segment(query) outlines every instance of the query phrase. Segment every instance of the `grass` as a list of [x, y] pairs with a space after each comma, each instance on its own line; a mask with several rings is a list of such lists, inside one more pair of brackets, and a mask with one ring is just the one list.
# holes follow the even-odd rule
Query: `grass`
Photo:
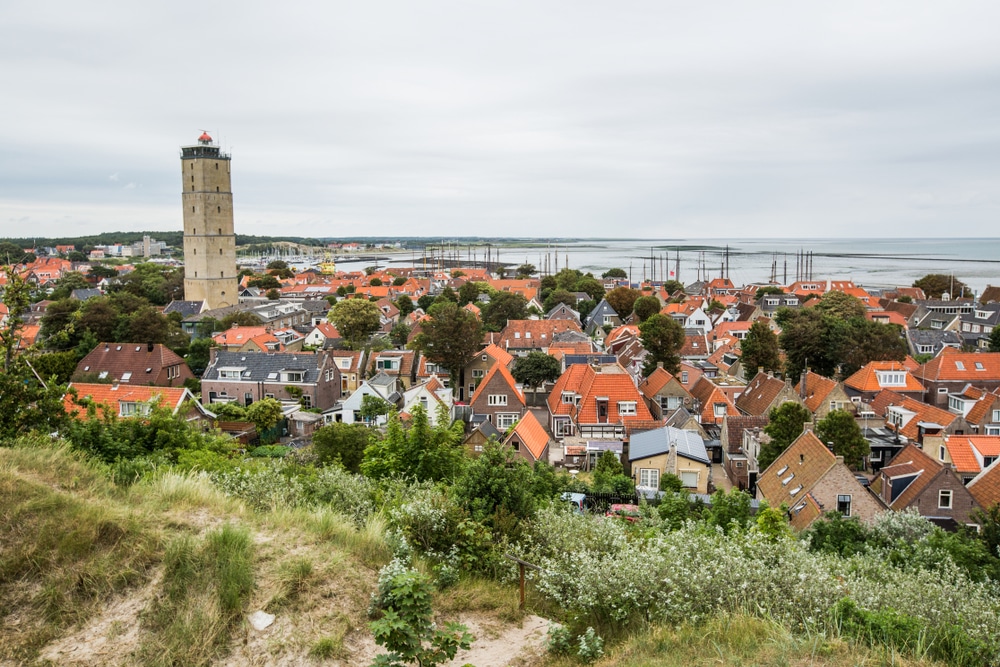
[[[723, 665], [730, 667], [803, 667], [807, 666], [840, 667], [931, 667], [940, 664], [931, 661], [903, 658], [891, 649], [856, 645], [846, 640], [819, 635], [808, 636], [794, 635], [781, 625], [768, 619], [739, 615], [712, 618], [701, 623], [688, 623], [677, 628], [655, 627], [640, 631], [624, 643], [607, 651], [605, 657], [593, 664], [599, 667], [705, 667]], [[581, 664], [576, 657], [550, 657], [545, 663], [551, 667], [560, 667]]]
[[182, 535], [174, 539], [166, 548], [161, 594], [147, 611], [143, 623], [147, 631], [140, 652], [144, 665], [205, 665], [218, 655], [229, 640], [229, 632], [241, 617], [246, 602], [254, 586], [253, 545], [247, 529], [227, 524], [210, 531], [201, 540], [189, 535]]

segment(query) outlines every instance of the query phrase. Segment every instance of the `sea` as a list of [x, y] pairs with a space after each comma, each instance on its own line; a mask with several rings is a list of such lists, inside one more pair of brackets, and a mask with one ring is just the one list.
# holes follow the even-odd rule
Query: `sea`
[[[635, 283], [650, 277], [655, 280], [677, 279], [686, 284], [702, 279], [710, 279], [726, 275], [737, 285], [775, 281], [784, 285], [799, 278], [851, 280], [864, 288], [908, 286], [926, 274], [935, 273], [953, 276], [978, 295], [989, 285], [1000, 285], [1000, 238], [956, 238], [912, 239], [878, 238], [852, 239], [731, 239], [724, 242], [717, 239], [490, 239], [491, 260], [513, 265], [531, 264], [550, 273], [567, 266], [597, 275], [613, 267], [624, 269]], [[485, 258], [486, 241], [478, 239], [454, 239], [443, 242], [434, 239], [434, 248], [445, 247], [444, 256], [465, 259], [471, 257], [481, 263]], [[388, 265], [413, 265], [423, 254], [418, 250], [390, 257]], [[338, 263], [338, 268], [354, 268], [351, 262]]]

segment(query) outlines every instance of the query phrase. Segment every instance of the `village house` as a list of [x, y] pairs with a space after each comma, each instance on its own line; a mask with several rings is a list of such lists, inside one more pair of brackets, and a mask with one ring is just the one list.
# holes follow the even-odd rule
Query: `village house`
[[194, 375], [181, 357], [162, 344], [112, 343], [100, 343], [78, 363], [72, 378], [76, 382], [92, 380], [97, 381], [172, 387], [183, 386], [186, 380], [194, 379]]
[[946, 347], [938, 356], [919, 367], [913, 374], [926, 388], [925, 401], [939, 407], [947, 407], [950, 394], [961, 393], [968, 384], [995, 393], [1000, 387], [1000, 353], [965, 353]]
[[273, 398], [280, 401], [297, 403], [306, 408], [329, 409], [341, 398], [341, 381], [339, 369], [328, 354], [234, 352], [212, 349], [209, 364], [202, 377], [202, 400], [205, 405], [233, 402], [246, 406], [265, 398]]
[[709, 494], [711, 463], [703, 440], [697, 432], [681, 430], [670, 426], [631, 434], [629, 446], [629, 460], [632, 478], [638, 488], [659, 490], [662, 477], [667, 474], [675, 475], [680, 479], [683, 487], [692, 493]]
[[362, 410], [365, 396], [372, 396], [387, 402], [391, 409], [398, 409], [403, 399], [404, 388], [398, 377], [387, 375], [383, 370], [372, 377], [363, 381], [357, 389], [343, 402], [323, 412], [325, 423], [340, 422], [351, 424], [356, 423], [365, 423], [369, 425], [380, 426], [387, 422], [388, 414], [379, 415], [372, 420], [362, 416]]
[[617, 364], [593, 367], [589, 365], [578, 364], [569, 367], [557, 381], [548, 398], [550, 428], [557, 439], [573, 436], [598, 440], [621, 440], [625, 435], [627, 422], [652, 421], [652, 416], [630, 375]]
[[789, 506], [790, 525], [797, 530], [803, 530], [827, 512], [835, 511], [845, 517], [856, 517], [864, 523], [870, 523], [886, 508], [877, 496], [859, 482], [855, 475], [843, 462], [843, 457], [834, 455], [816, 436], [811, 430], [806, 430], [765, 470], [760, 473], [757, 483], [757, 497], [773, 507]]
[[720, 433], [720, 443], [724, 456], [723, 460], [727, 476], [734, 487], [755, 495], [756, 483], [759, 471], [757, 461], [763, 438], [769, 441], [769, 436], [762, 432], [769, 422], [769, 417], [765, 415], [757, 416], [737, 415], [724, 417]]
[[449, 425], [454, 420], [455, 416], [453, 395], [451, 389], [446, 387], [435, 375], [428, 379], [408, 389], [403, 393], [402, 408], [402, 413], [411, 414], [415, 406], [419, 406], [426, 412], [430, 426], [438, 426], [438, 411], [442, 406], [446, 412]]
[[69, 383], [67, 389], [75, 389], [76, 395], [68, 391], [63, 400], [67, 414], [81, 420], [88, 418], [88, 408], [93, 405], [97, 419], [107, 416], [119, 418], [147, 417], [155, 406], [166, 408], [176, 415], [182, 412], [186, 421], [202, 421], [208, 423], [216, 417], [213, 413], [198, 403], [197, 398], [185, 387], [164, 387], [144, 385], [125, 385], [117, 382], [109, 383], [80, 383]]
[[969, 483], [967, 488], [982, 508], [991, 508], [1000, 502], [1000, 459], [985, 469], [975, 478]]
[[603, 298], [587, 316], [583, 327], [583, 331], [590, 336], [597, 334], [599, 329], [602, 337], [604, 336], [604, 327], [616, 327], [620, 326], [624, 323], [616, 310]]
[[772, 409], [776, 409], [786, 402], [802, 403], [801, 398], [788, 380], [782, 380], [774, 377], [772, 373], [766, 373], [758, 371], [734, 403], [738, 411], [744, 415], [757, 416], [768, 415]]
[[693, 401], [693, 413], [698, 416], [702, 424], [720, 425], [726, 416], [734, 416], [740, 414], [733, 402], [743, 393], [745, 385], [740, 381], [730, 377], [710, 377], [703, 373], [690, 391]]
[[972, 512], [981, 507], [952, 467], [934, 459], [912, 443], [907, 445], [881, 470], [873, 488], [885, 504], [894, 511], [902, 511], [908, 508], [914, 508], [924, 517], [943, 527], [954, 528], [956, 524], [970, 524]]
[[536, 351], [547, 353], [549, 347], [558, 334], [566, 332], [582, 333], [579, 326], [571, 320], [509, 320], [506, 327], [501, 331], [496, 341], [497, 345], [511, 354], [518, 356], [526, 356], [529, 352]]
[[[885, 428], [897, 434], [909, 442], [922, 443], [925, 436], [943, 433], [952, 434], [966, 434], [971, 430], [962, 416], [904, 396], [894, 401], [885, 407]], [[873, 405], [880, 405], [882, 401], [876, 400]]]
[[507, 367], [501, 363], [494, 363], [479, 384], [470, 401], [474, 414], [483, 415], [500, 431], [504, 431], [521, 419], [527, 409], [524, 397]]
[[373, 375], [382, 372], [390, 376], [398, 378], [403, 388], [408, 388], [414, 384], [417, 358], [417, 352], [410, 350], [387, 350], [370, 353], [369, 373]]
[[925, 436], [922, 448], [925, 453], [942, 465], [950, 466], [961, 479], [963, 484], [968, 484], [1000, 457], [1000, 436], [967, 435], [963, 434], [938, 434]]
[[509, 369], [514, 361], [513, 356], [495, 344], [489, 344], [480, 351], [466, 366], [464, 370], [465, 386], [459, 387], [458, 400], [463, 401], [471, 398], [479, 384], [495, 364], [499, 363]]
[[691, 395], [676, 378], [660, 365], [646, 378], [639, 384], [638, 388], [644, 399], [654, 419], [661, 420], [681, 407], [691, 407], [693, 399]]
[[811, 371], [806, 371], [801, 375], [798, 383], [795, 388], [803, 404], [812, 414], [813, 422], [817, 423], [828, 415], [832, 410], [844, 410], [857, 414], [857, 406], [845, 390], [841, 383]]
[[538, 420], [531, 411], [527, 411], [524, 415], [516, 424], [504, 441], [504, 445], [512, 448], [516, 455], [533, 464], [537, 461], [548, 461], [549, 437], [544, 427]]
[[333, 360], [340, 372], [341, 378], [341, 397], [346, 397], [356, 391], [362, 382], [365, 365], [365, 351], [361, 350], [356, 351], [344, 350], [330, 350], [326, 352]]
[[902, 362], [890, 361], [872, 361], [843, 381], [846, 393], [850, 396], [852, 400], [857, 399], [866, 403], [872, 401], [876, 394], [885, 389], [889, 389], [899, 394], [918, 400], [923, 400], [925, 388]]

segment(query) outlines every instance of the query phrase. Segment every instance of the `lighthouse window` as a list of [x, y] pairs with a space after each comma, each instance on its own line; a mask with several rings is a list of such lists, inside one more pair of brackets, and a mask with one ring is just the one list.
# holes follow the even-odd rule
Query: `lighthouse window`
[[216, 191], [219, 192], [220, 190], [219, 191], [219, 186], [216, 186]]
[[215, 168], [217, 171], [219, 167], [218, 163], [215, 163]]
[[191, 187], [192, 193], [195, 189], [194, 185], [193, 184]]
[[195, 255], [197, 254], [197, 250], [195, 249], [193, 249], [193, 254]]
[[219, 250], [219, 254], [221, 255], [223, 254], [223, 250], [221, 247]]
[[224, 277], [224, 271], [220, 271], [220, 277]]
[[196, 212], [195, 211], [195, 207], [193, 205], [192, 207], [192, 213]]
[[192, 173], [191, 178], [191, 182], [194, 183], [194, 176]]
[[221, 235], [222, 233], [222, 228], [218, 228], [218, 234]]
[[217, 212], [220, 213], [221, 213], [221, 206], [217, 206]]

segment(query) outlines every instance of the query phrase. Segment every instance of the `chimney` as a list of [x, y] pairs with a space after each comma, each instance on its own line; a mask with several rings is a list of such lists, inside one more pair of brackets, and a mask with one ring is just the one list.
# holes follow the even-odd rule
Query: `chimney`
[[814, 431], [813, 430], [814, 425], [812, 421], [807, 421], [803, 423], [803, 433], [810, 432]]
[[147, 350], [150, 352], [153, 352], [154, 348], [154, 344], [153, 342], [149, 342], [147, 346]]
[[661, 362], [657, 362], [657, 368], [661, 369], [665, 366], [664, 365], [662, 361]]
[[113, 381], [111, 387], [111, 391], [117, 391], [119, 387], [119, 383], [117, 379]]
[[807, 385], [808, 369], [802, 373], [800, 380], [800, 398], [804, 401], [807, 397]]

